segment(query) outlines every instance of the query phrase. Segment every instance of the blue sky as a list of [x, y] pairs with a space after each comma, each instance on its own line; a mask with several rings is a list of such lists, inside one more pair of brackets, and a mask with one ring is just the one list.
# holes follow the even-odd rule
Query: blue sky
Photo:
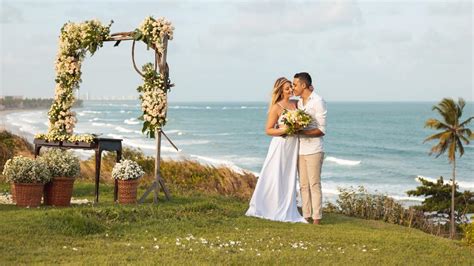
[[[52, 97], [54, 93], [54, 60], [57, 48], [57, 40], [60, 28], [67, 20], [76, 22], [96, 18], [107, 24], [113, 18], [112, 32], [133, 31], [147, 15], [167, 17], [176, 27], [174, 40], [170, 42], [168, 56], [171, 78], [176, 85], [169, 95], [170, 101], [267, 101], [275, 79], [281, 76], [292, 77], [295, 72], [306, 71], [313, 75], [318, 92], [329, 101], [437, 101], [444, 97], [463, 97], [469, 101], [473, 100], [472, 37], [472, 3], [468, 1], [393, 1], [389, 2], [371, 1], [167, 1], [15, 1], [1, 0], [1, 68], [1, 95], [25, 95], [29, 97]], [[131, 42], [123, 42], [119, 47], [113, 47], [113, 43], [107, 43], [92, 57], [86, 59], [83, 65], [83, 82], [79, 93], [94, 96], [136, 96], [136, 87], [142, 83], [131, 62]], [[139, 66], [152, 60], [152, 53], [142, 45], [137, 48]]]

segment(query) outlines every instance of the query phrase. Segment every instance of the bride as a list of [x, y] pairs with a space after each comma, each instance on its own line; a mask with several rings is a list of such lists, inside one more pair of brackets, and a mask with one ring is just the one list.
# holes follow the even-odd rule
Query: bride
[[291, 82], [282, 76], [275, 81], [266, 124], [266, 134], [273, 137], [253, 194], [246, 215], [278, 221], [289, 222], [297, 222], [308, 223], [299, 213], [297, 209], [296, 198], [296, 183], [297, 173], [298, 139], [296, 136], [284, 136], [287, 128], [282, 122], [282, 114], [285, 109], [290, 110], [297, 109], [296, 104], [290, 101], [292, 94]]

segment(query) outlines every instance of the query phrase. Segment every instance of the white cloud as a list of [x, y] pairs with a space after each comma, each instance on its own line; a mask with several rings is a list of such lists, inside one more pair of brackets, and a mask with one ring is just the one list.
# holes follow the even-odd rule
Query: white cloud
[[0, 23], [4, 24], [15, 23], [20, 23], [24, 21], [23, 14], [23, 13], [19, 8], [12, 5], [7, 2], [2, 1], [0, 4]]
[[224, 22], [214, 26], [213, 31], [219, 33], [226, 33], [230, 35], [264, 36], [282, 33], [299, 34], [313, 33], [324, 30], [332, 29], [336, 27], [356, 24], [361, 22], [361, 14], [359, 8], [355, 2], [343, 1], [321, 2], [271, 2], [267, 1], [263, 2], [240, 3], [235, 5], [235, 12], [229, 21]]

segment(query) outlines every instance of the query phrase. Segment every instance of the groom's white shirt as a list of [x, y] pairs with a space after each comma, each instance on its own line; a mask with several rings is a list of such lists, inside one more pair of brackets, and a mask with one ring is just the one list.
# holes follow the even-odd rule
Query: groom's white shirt
[[[305, 105], [303, 105], [303, 100], [301, 96], [298, 102], [298, 109], [304, 110], [307, 113], [312, 117], [312, 123], [305, 129], [313, 129], [317, 128], [325, 134], [326, 132], [326, 117], [327, 113], [326, 104], [323, 98], [317, 94], [313, 91], [309, 97]], [[300, 155], [306, 155], [318, 153], [324, 151], [323, 142], [323, 137], [315, 137], [300, 135], [300, 139], [299, 152]]]

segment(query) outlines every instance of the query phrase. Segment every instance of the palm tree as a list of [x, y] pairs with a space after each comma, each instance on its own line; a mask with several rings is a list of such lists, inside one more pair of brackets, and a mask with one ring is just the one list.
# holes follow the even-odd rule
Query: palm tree
[[443, 118], [441, 121], [433, 118], [429, 119], [425, 122], [425, 127], [442, 131], [426, 138], [424, 142], [435, 140], [439, 140], [439, 143], [432, 147], [430, 154], [436, 154], [436, 159], [447, 151], [448, 160], [452, 165], [452, 178], [451, 201], [451, 225], [450, 236], [453, 240], [455, 233], [454, 211], [456, 186], [455, 182], [456, 160], [456, 153], [458, 153], [461, 158], [464, 152], [463, 142], [467, 146], [472, 138], [472, 132], [467, 126], [474, 117], [470, 117], [463, 122], [460, 122], [461, 117], [465, 106], [465, 102], [461, 97], [457, 103], [451, 98], [445, 98], [431, 109], [437, 111]]

